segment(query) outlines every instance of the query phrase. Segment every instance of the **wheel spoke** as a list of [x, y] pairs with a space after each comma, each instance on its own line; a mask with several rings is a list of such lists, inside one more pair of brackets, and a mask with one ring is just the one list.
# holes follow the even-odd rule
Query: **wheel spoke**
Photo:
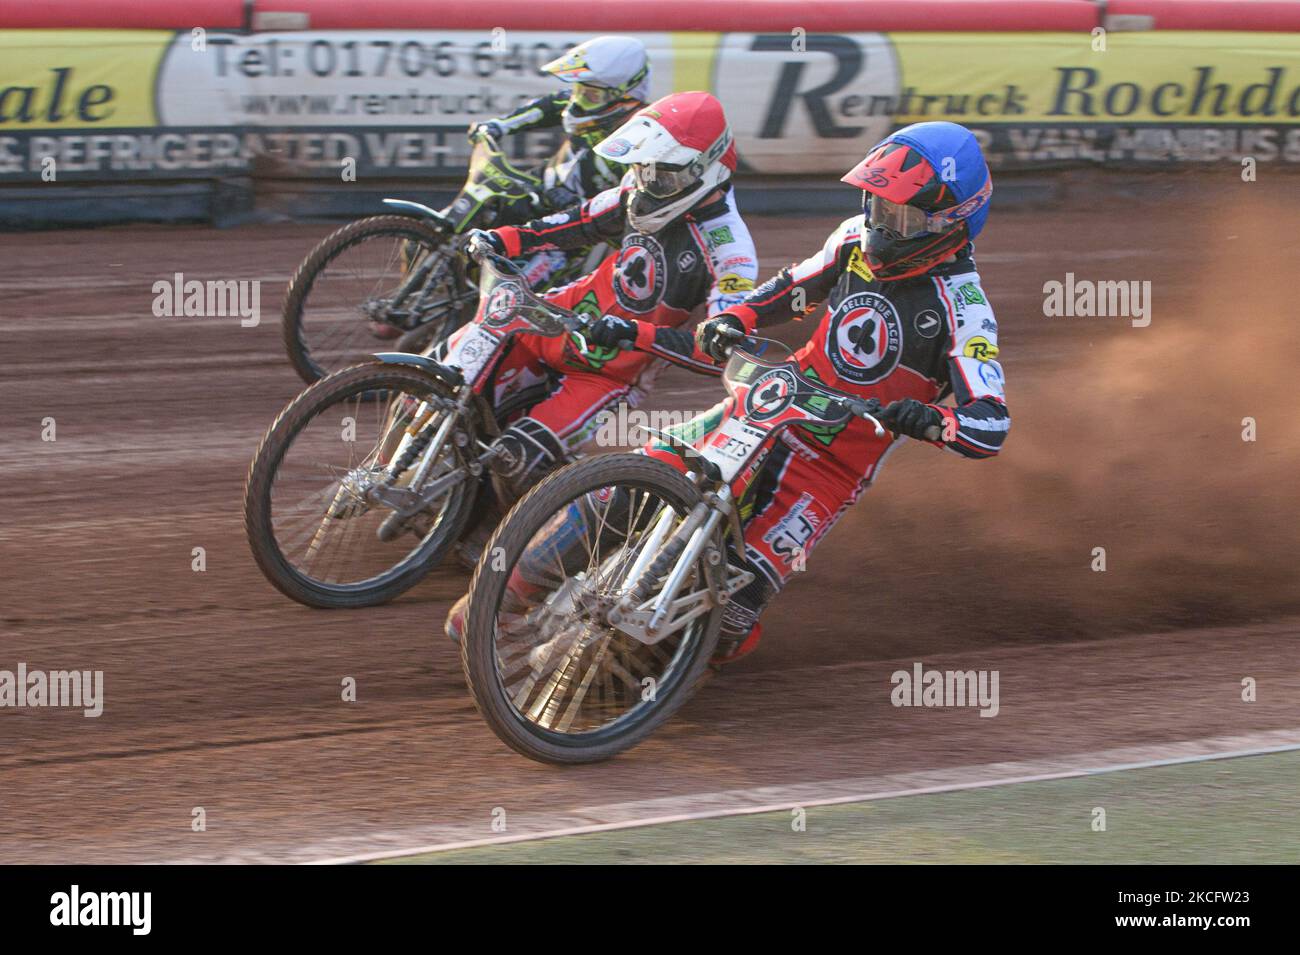
[[[459, 484], [448, 489], [406, 524], [381, 537], [380, 528], [395, 512], [369, 491], [389, 480], [382, 463], [383, 445], [406, 427], [399, 412], [408, 404], [438, 399], [436, 394], [411, 394], [390, 387], [387, 401], [366, 401], [365, 393], [374, 393], [385, 379], [372, 374], [369, 384], [360, 384], [317, 409], [289, 438], [270, 486], [270, 525], [278, 553], [296, 574], [317, 584], [347, 589], [370, 586], [404, 571], [425, 552], [458, 498]], [[453, 451], [444, 449], [426, 478], [432, 483], [458, 466]], [[417, 454], [408, 469], [391, 482], [393, 490], [405, 490], [422, 456]], [[435, 412], [424, 427], [436, 429], [445, 412]]]
[[508, 571], [492, 629], [497, 678], [504, 698], [519, 717], [543, 731], [567, 736], [611, 732], [656, 701], [641, 699], [648, 679], [658, 688], [675, 679], [700, 635], [705, 620], [698, 618], [649, 646], [603, 621], [605, 612], [618, 601], [617, 591], [666, 506], [679, 518], [683, 515], [654, 492], [644, 487], [613, 485], [575, 494], [543, 522], [515, 558], [514, 570]]
[[[382, 345], [369, 324], [405, 312], [421, 298], [428, 303], [450, 300], [453, 294], [451, 261], [446, 252], [422, 240], [389, 232], [359, 236], [335, 251], [311, 279], [300, 306], [299, 335], [311, 363], [327, 373], [365, 359]], [[394, 305], [395, 297], [415, 267], [430, 255], [434, 255], [423, 289], [413, 289], [400, 305]], [[425, 304], [418, 318], [408, 315], [402, 322], [431, 320], [437, 311]], [[411, 262], [404, 261], [403, 249], [409, 246], [415, 249]]]

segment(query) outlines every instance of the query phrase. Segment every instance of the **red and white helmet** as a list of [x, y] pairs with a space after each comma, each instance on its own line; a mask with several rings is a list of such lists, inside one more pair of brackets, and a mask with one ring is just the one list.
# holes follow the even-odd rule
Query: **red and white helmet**
[[657, 232], [713, 192], [714, 188], [729, 179], [737, 164], [736, 150], [721, 104], [710, 93], [696, 91], [669, 95], [643, 108], [593, 149], [604, 158], [632, 167], [637, 191], [628, 207], [629, 223], [640, 232]]

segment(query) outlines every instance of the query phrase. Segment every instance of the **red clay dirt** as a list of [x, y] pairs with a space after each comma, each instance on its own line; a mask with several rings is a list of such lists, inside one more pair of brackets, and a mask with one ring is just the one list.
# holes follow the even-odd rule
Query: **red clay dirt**
[[[1291, 408], [1298, 361], [1290, 230], [1300, 216], [1297, 190], [1241, 183], [1230, 169], [1171, 192], [1143, 177], [1125, 197], [1079, 190], [1061, 207], [996, 210], [979, 248], [980, 269], [998, 316], [1013, 428], [1003, 457], [976, 463], [917, 445], [895, 453], [872, 491], [839, 525], [768, 614], [761, 650], [710, 683], [657, 738], [612, 763], [565, 771], [533, 764], [505, 750], [477, 718], [440, 622], [468, 576], [449, 566], [390, 607], [330, 614], [288, 603], [261, 578], [248, 553], [241, 519], [242, 481], [259, 436], [300, 386], [281, 353], [278, 301], [291, 270], [329, 225], [274, 225], [227, 230], [144, 226], [0, 236], [4, 500], [0, 667], [105, 670], [106, 710], [95, 720], [67, 710], [0, 709], [0, 856], [11, 862], [299, 859], [328, 837], [389, 833], [437, 821], [489, 829], [492, 808], [577, 807], [664, 795], [897, 772], [1300, 726], [1300, 584], [1296, 576], [1300, 426]], [[917, 660], [934, 667], [1001, 670], [1001, 714], [892, 708], [888, 674]], [[262, 280], [262, 324], [242, 329], [236, 318], [154, 318], [152, 284], [179, 271], [195, 278]], [[1150, 280], [1154, 318], [1146, 329], [1119, 318], [1044, 318], [1043, 284], [1075, 278]], [[751, 217], [766, 274], [820, 246], [834, 218]], [[658, 406], [708, 407], [718, 383], [675, 370], [663, 376]], [[1258, 703], [1240, 702], [1243, 677], [1258, 680]], [[342, 678], [357, 679], [358, 702], [341, 702]], [[206, 549], [206, 572], [191, 571], [192, 548]], [[207, 832], [191, 831], [193, 808], [205, 808]], [[1093, 548], [1106, 547], [1107, 571], [1093, 572]], [[41, 441], [42, 419], [55, 418], [57, 440]], [[1242, 441], [1244, 417], [1255, 418], [1258, 440]], [[793, 323], [781, 335], [793, 341], [810, 329]]]

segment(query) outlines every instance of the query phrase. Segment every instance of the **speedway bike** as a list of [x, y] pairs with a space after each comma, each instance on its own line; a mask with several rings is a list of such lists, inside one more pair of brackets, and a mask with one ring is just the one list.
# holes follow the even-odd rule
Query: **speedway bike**
[[[466, 181], [453, 201], [441, 211], [414, 201], [388, 198], [382, 201], [396, 213], [360, 219], [332, 233], [310, 252], [291, 278], [283, 307], [282, 332], [289, 361], [307, 384], [368, 357], [377, 339], [395, 339], [394, 351], [419, 353], [436, 344], [468, 320], [478, 299], [476, 267], [455, 239], [471, 229], [517, 224], [552, 210], [544, 199], [545, 179], [514, 166], [490, 134], [475, 136]], [[570, 255], [565, 265], [547, 280], [548, 287], [566, 283], [594, 267], [601, 251], [599, 247]]]
[[496, 374], [514, 339], [526, 335], [553, 337], [574, 333], [577, 347], [588, 348], [582, 335], [588, 321], [537, 296], [512, 261], [488, 253], [478, 259], [478, 307], [471, 323], [435, 356], [395, 352], [376, 353], [373, 361], [333, 373], [305, 390], [282, 412], [263, 438], [251, 465], [245, 493], [245, 525], [254, 558], [268, 580], [284, 594], [308, 606], [324, 608], [363, 607], [387, 602], [418, 583], [486, 511], [492, 497], [489, 464], [502, 450], [491, 444], [504, 426], [552, 391], [554, 379], [514, 376], [502, 386]]
[[464, 673], [479, 712], [501, 740], [521, 754], [541, 762], [564, 764], [604, 760], [644, 740], [688, 699], [704, 675], [717, 643], [724, 605], [754, 577], [736, 555], [745, 553], [738, 505], [782, 431], [793, 426], [841, 426], [854, 416], [867, 420], [883, 438], [878, 401], [850, 396], [805, 375], [782, 343], [750, 337], [733, 347], [722, 378], [728, 395], [718, 419], [700, 418], [664, 432], [646, 428], [661, 448], [681, 457], [685, 472], [643, 453], [616, 453], [585, 458], [552, 474], [521, 499], [497, 527], [473, 575], [461, 649]]

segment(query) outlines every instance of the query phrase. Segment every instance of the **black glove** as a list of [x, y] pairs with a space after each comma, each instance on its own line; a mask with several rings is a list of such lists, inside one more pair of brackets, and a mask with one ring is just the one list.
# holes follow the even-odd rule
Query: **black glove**
[[892, 402], [875, 416], [884, 426], [896, 434], [903, 435], [918, 440], [929, 440], [925, 435], [926, 429], [932, 426], [941, 426], [943, 418], [939, 411], [915, 399], [909, 398]]
[[501, 139], [507, 131], [504, 125], [495, 119], [473, 124], [468, 131], [467, 138], [473, 142], [484, 134], [497, 140]]
[[597, 346], [609, 348], [619, 347], [623, 342], [634, 342], [638, 333], [638, 323], [633, 320], [614, 315], [606, 315], [587, 326], [583, 333], [588, 342]]
[[[731, 348], [746, 332], [743, 322], [737, 317], [724, 311], [715, 317], [697, 326], [695, 336], [696, 344], [699, 350], [719, 363], [727, 358]], [[732, 333], [726, 330], [734, 330], [738, 335]]]
[[505, 253], [504, 243], [494, 231], [475, 229], [467, 233], [465, 240], [465, 248], [468, 255], [476, 260], [486, 253], [501, 255]]
[[558, 185], [544, 190], [542, 197], [545, 207], [551, 210], [562, 210], [579, 203], [582, 197], [578, 195], [565, 186]]

